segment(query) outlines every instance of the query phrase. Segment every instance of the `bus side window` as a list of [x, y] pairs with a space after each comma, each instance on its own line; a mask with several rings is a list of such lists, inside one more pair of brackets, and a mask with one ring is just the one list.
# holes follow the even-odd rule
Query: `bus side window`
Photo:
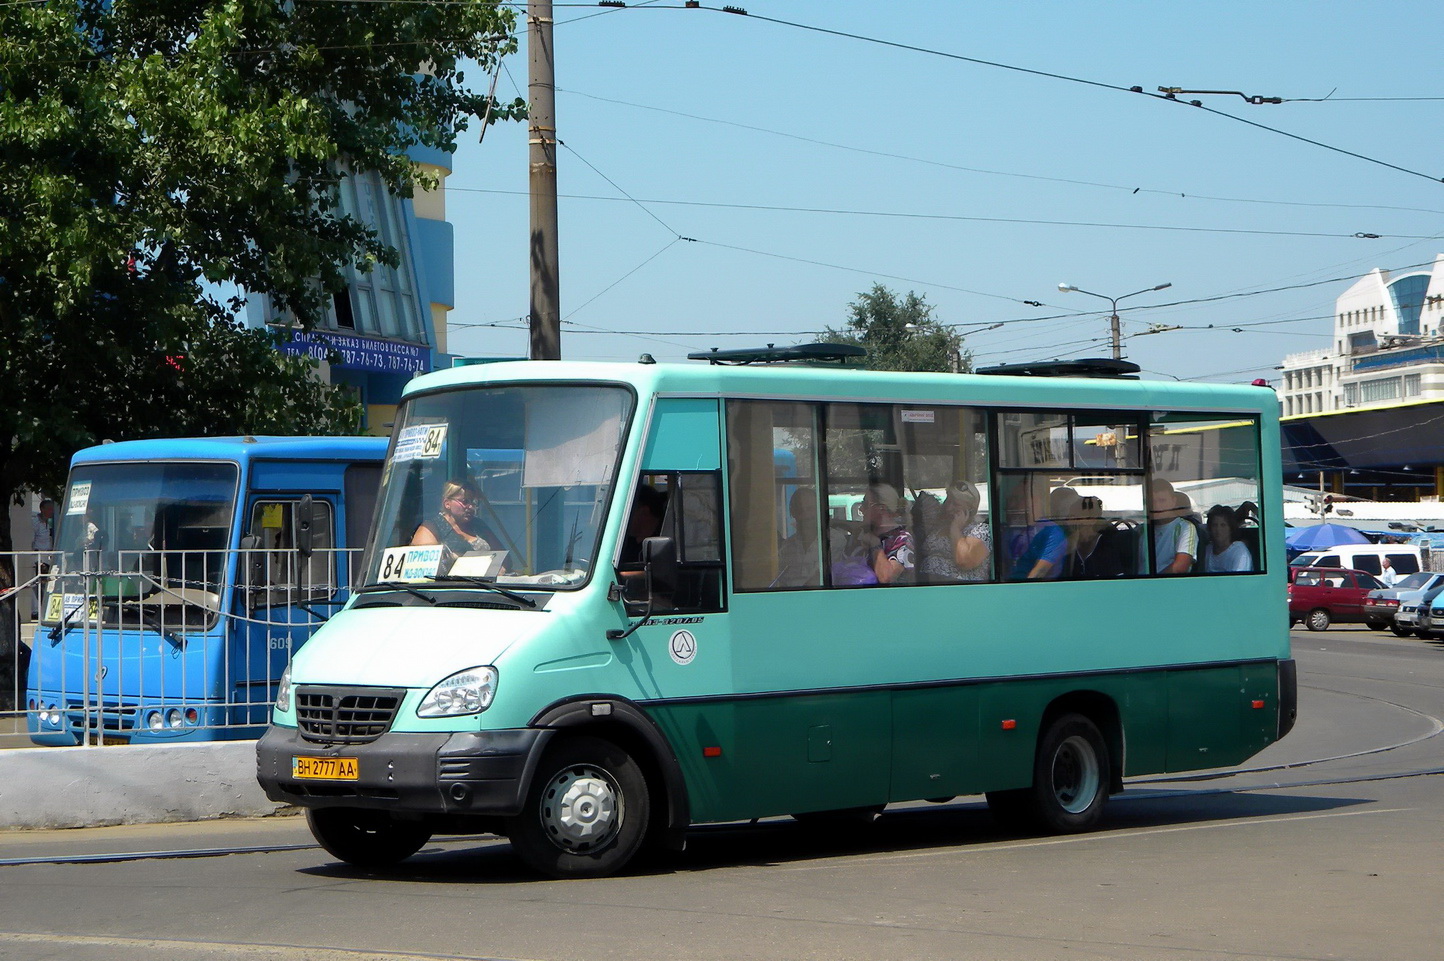
[[[1148, 429], [1150, 492], [1168, 489], [1178, 498], [1171, 516], [1150, 498], [1150, 527], [1155, 549], [1177, 542], [1164, 531], [1175, 515], [1192, 524], [1202, 521], [1192, 572], [1196, 574], [1224, 574], [1258, 572], [1264, 570], [1263, 537], [1259, 507], [1261, 491], [1260, 425], [1257, 419], [1178, 411], [1155, 412]], [[1207, 527], [1210, 516], [1215, 529], [1212, 536]], [[1185, 495], [1191, 508], [1182, 510]], [[1343, 566], [1336, 560], [1328, 566]]]
[[716, 472], [671, 474], [667, 477], [668, 498], [660, 534], [674, 538], [677, 559], [677, 576], [669, 597], [658, 597], [656, 611], [671, 613], [703, 613], [723, 610], [722, 596], [723, 562], [720, 516], [720, 474]]
[[301, 599], [298, 594], [308, 598], [318, 594], [329, 595], [334, 588], [334, 521], [331, 503], [317, 498], [312, 503], [311, 544], [312, 552], [309, 558], [303, 558], [298, 550], [298, 501], [255, 501], [252, 506], [249, 534], [258, 539], [247, 561], [243, 577], [247, 587], [268, 591], [270, 604], [283, 603]]

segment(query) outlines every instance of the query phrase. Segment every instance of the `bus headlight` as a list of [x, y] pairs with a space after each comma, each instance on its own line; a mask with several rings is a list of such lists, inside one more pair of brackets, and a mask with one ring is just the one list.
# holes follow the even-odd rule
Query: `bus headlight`
[[291, 707], [291, 669], [288, 665], [283, 672], [278, 684], [278, 691], [275, 703], [275, 709], [280, 712], [288, 712]]
[[493, 667], [483, 666], [469, 669], [450, 676], [433, 687], [423, 699], [417, 710], [418, 717], [448, 717], [480, 713], [489, 707], [493, 699], [497, 681], [497, 672]]

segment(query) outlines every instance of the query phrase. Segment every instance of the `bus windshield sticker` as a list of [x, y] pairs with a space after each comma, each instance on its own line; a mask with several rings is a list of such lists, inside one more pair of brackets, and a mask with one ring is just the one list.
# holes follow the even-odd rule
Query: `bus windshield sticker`
[[457, 558], [448, 573], [459, 576], [491, 578], [500, 574], [503, 562], [508, 552], [504, 550], [498, 551], [481, 551], [469, 552]]
[[444, 549], [441, 545], [416, 547], [412, 546], [387, 548], [383, 553], [378, 576], [379, 581], [422, 581], [434, 579], [440, 564]]
[[[57, 621], [74, 613], [86, 604], [86, 595], [81, 593], [53, 593], [48, 595], [45, 616], [46, 622]], [[99, 610], [99, 599], [91, 596], [86, 615], [86, 619], [93, 623], [98, 620]]]
[[901, 412], [901, 422], [906, 423], [929, 424], [935, 423], [935, 411], [931, 410], [915, 410], [903, 409]]
[[414, 460], [437, 459], [441, 454], [443, 449], [448, 428], [448, 424], [422, 424], [405, 427], [399, 432], [395, 449], [392, 458], [393, 462], [402, 462]]
[[73, 483], [70, 488], [66, 511], [67, 515], [83, 514], [87, 512], [91, 486], [91, 481]]

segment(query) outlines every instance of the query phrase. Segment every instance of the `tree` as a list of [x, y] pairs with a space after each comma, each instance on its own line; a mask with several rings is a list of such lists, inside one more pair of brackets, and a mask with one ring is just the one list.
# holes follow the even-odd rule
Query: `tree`
[[[399, 263], [397, 253], [339, 207], [341, 177], [373, 172], [400, 197], [433, 185], [404, 154], [416, 145], [450, 151], [472, 116], [492, 122], [524, 116], [523, 103], [502, 104], [467, 87], [460, 64], [469, 57], [486, 70], [514, 48], [514, 15], [495, 0], [452, 0], [442, 3], [287, 0], [52, 0], [0, 6], [0, 331], [5, 347], [0, 388], [0, 493], [59, 489], [72, 451], [100, 440], [183, 434], [338, 433], [357, 429], [360, 409], [349, 391], [317, 382], [312, 362], [276, 352], [272, 335], [239, 324], [242, 297], [221, 291], [266, 291], [278, 309], [309, 329], [332, 294], [344, 288], [344, 267]], [[8, 548], [8, 525], [0, 525], [0, 550]]]
[[934, 307], [911, 291], [901, 298], [884, 285], [875, 284], [869, 292], [859, 293], [857, 300], [848, 305], [850, 315], [845, 331], [827, 329], [826, 336], [829, 341], [863, 346], [867, 351], [865, 367], [881, 370], [910, 371], [969, 372], [972, 366], [971, 353], [962, 350], [963, 338], [934, 318]]

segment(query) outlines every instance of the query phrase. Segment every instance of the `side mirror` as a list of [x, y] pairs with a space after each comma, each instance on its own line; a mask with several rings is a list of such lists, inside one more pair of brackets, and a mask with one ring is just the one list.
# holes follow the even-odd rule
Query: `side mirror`
[[315, 510], [312, 495], [306, 494], [301, 498], [296, 507], [295, 520], [296, 529], [295, 533], [297, 550], [302, 558], [309, 558], [313, 552], [313, 531]]
[[250, 611], [253, 607], [251, 599], [253, 592], [267, 586], [265, 554], [260, 551], [261, 539], [257, 534], [247, 534], [240, 539], [240, 569], [243, 573], [240, 585], [245, 601], [246, 610]]
[[643, 540], [641, 548], [642, 573], [621, 577], [621, 593], [629, 613], [633, 616], [647, 616], [660, 596], [673, 594], [677, 577], [677, 562], [674, 539], [667, 537], [650, 537]]
[[678, 566], [675, 542], [671, 537], [646, 537], [642, 543], [641, 556], [651, 595], [673, 593], [676, 587]]

